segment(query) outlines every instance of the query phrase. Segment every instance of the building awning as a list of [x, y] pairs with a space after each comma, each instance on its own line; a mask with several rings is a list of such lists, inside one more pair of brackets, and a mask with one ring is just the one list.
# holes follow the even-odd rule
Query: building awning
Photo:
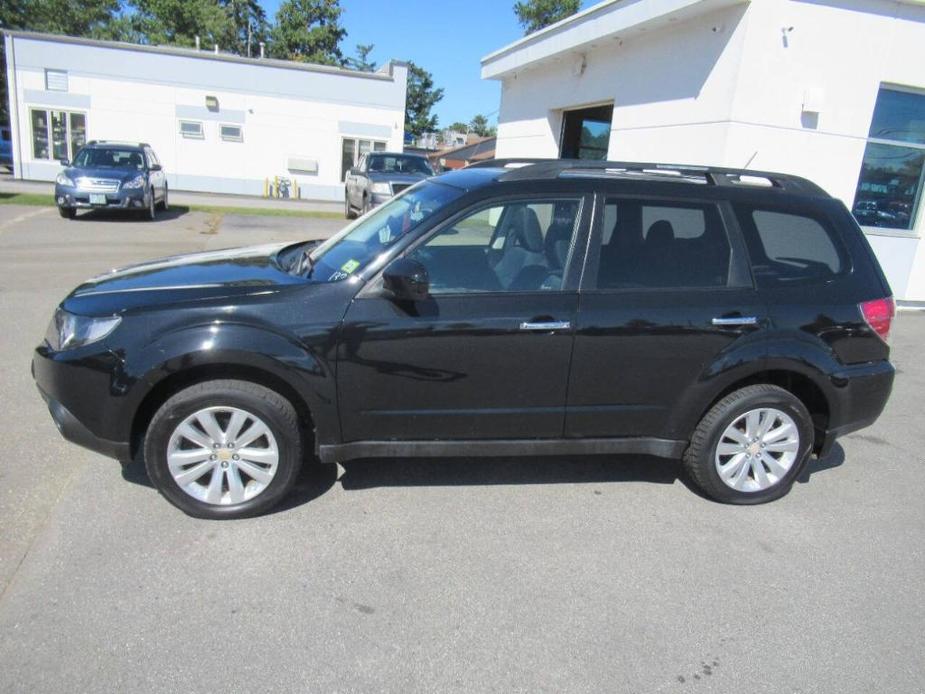
[[482, 58], [481, 75], [483, 79], [500, 79], [525, 67], [570, 53], [580, 53], [600, 46], [603, 41], [627, 37], [671, 25], [711, 11], [736, 5], [747, 4], [751, 0], [605, 0], [596, 5], [516, 41]]

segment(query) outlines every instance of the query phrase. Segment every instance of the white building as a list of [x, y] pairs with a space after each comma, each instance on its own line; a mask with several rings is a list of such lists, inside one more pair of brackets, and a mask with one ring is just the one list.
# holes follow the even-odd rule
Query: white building
[[578, 14], [498, 50], [482, 59], [482, 77], [503, 81], [497, 145], [498, 157], [582, 156], [617, 160], [704, 164], [795, 173], [815, 181], [855, 211], [890, 280], [896, 299], [925, 303], [925, 205], [921, 204], [925, 166], [925, 3], [920, 0], [605, 0]]
[[393, 61], [374, 74], [295, 62], [243, 57], [189, 49], [148, 46], [12, 31], [5, 32], [15, 177], [52, 181], [61, 167], [57, 160], [72, 159], [79, 147], [87, 140], [119, 140], [151, 143], [167, 173], [170, 187], [180, 190], [262, 195], [268, 182], [284, 176], [303, 198], [343, 200], [343, 173], [368, 149], [402, 151], [407, 65]]

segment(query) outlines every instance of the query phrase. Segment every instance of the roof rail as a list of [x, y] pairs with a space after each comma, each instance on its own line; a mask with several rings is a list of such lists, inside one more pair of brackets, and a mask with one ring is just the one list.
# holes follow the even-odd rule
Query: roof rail
[[709, 166], [656, 163], [565, 159], [507, 158], [482, 161], [471, 164], [468, 168], [501, 168], [509, 169], [498, 177], [500, 181], [555, 179], [564, 174], [583, 175], [645, 175], [653, 177], [670, 176], [688, 180], [692, 177], [701, 178], [703, 183], [715, 185], [775, 187], [782, 190], [816, 196], [829, 196], [826, 192], [813, 182], [798, 176], [770, 172]]

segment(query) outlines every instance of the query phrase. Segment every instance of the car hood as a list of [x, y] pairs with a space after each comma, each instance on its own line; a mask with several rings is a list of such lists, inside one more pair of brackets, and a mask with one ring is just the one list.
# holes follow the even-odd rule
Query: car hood
[[385, 182], [412, 185], [431, 176], [424, 174], [411, 174], [391, 172], [370, 172], [368, 175], [371, 182]]
[[73, 180], [80, 178], [95, 178], [117, 180], [124, 183], [144, 173], [135, 169], [107, 168], [100, 168], [66, 167], [63, 173]]
[[229, 249], [174, 256], [112, 270], [89, 280], [77, 287], [63, 303], [67, 310], [86, 315], [117, 312], [139, 306], [211, 299], [228, 296], [270, 291], [287, 285], [304, 284], [304, 280], [288, 273], [277, 263], [277, 254], [289, 244], [273, 244], [250, 247]]

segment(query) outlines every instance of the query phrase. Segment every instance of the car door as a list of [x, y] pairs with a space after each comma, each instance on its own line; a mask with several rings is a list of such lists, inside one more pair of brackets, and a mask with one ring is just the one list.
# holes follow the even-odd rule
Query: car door
[[[153, 193], [157, 199], [163, 199], [166, 191], [166, 177], [165, 173], [160, 167], [160, 163], [154, 152], [151, 148], [145, 148], [145, 154], [147, 166], [149, 173], [149, 179]], [[152, 170], [157, 166], [157, 170]]]
[[[676, 416], [715, 373], [734, 367], [745, 352], [762, 359], [767, 311], [753, 286], [741, 237], [731, 232], [731, 213], [723, 201], [648, 198], [607, 195], [599, 209], [589, 248], [588, 267], [583, 281], [569, 391], [566, 427], [568, 437], [601, 437], [632, 436], [681, 438], [690, 432], [679, 430]], [[737, 357], [724, 358], [735, 349]]]
[[578, 300], [577, 287], [586, 245], [579, 242], [589, 226], [591, 204], [582, 195], [564, 194], [486, 202], [452, 217], [408, 250], [405, 256], [423, 264], [430, 276], [430, 296], [411, 305], [384, 297], [379, 279], [371, 281], [347, 310], [338, 348], [338, 396], [344, 441], [393, 440], [560, 438], [563, 432], [567, 380]]

